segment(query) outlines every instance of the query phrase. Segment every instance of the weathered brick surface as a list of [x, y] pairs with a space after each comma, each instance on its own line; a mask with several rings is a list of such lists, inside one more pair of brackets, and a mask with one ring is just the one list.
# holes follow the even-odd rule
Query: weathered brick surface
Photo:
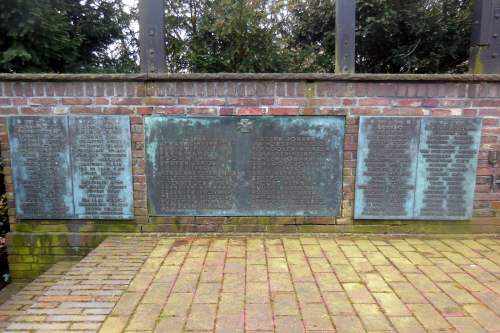
[[[330, 78], [312, 75], [307, 79], [303, 76], [262, 76], [265, 80], [250, 76], [248, 78], [216, 76], [205, 79], [200, 75], [184, 79], [150, 79], [139, 75], [135, 79], [117, 76], [92, 80], [75, 76], [73, 81], [60, 77], [53, 77], [45, 81], [15, 80], [0, 80], [0, 139], [11, 225], [15, 234], [9, 240], [11, 251], [10, 261], [16, 278], [29, 278], [45, 269], [51, 264], [67, 257], [84, 255], [100, 242], [100, 232], [360, 232], [429, 232], [433, 233], [498, 232], [500, 217], [500, 187], [493, 188], [493, 175], [500, 176], [500, 163], [494, 167], [488, 163], [488, 152], [500, 150], [500, 81], [496, 78], [463, 76], [435, 79], [431, 76], [422, 77], [421, 81], [413, 77], [376, 76], [350, 80]], [[345, 117], [346, 126], [344, 147], [342, 216], [315, 218], [291, 217], [278, 218], [268, 217], [153, 217], [148, 214], [147, 192], [145, 174], [144, 117], [150, 115], [199, 115], [222, 116], [230, 115], [249, 116], [280, 115], [337, 115]], [[16, 221], [15, 206], [9, 146], [6, 125], [7, 115], [45, 115], [72, 114], [130, 114], [132, 140], [133, 185], [135, 220], [111, 224], [83, 220], [69, 230], [68, 221]], [[483, 126], [474, 203], [474, 219], [469, 222], [448, 223], [420, 221], [375, 223], [369, 221], [353, 222], [353, 216], [359, 119], [361, 115], [444, 116], [475, 116], [483, 118]], [[76, 232], [87, 233], [78, 249], [69, 247], [63, 239]], [[57, 243], [39, 236], [36, 243], [31, 233], [43, 235], [54, 232], [61, 233]]]
[[157, 238], [133, 237], [108, 239], [81, 261], [70, 268], [66, 265], [57, 265], [0, 307], [0, 331], [9, 332], [51, 333], [200, 332], [396, 332], [406, 333], [423, 332], [500, 332], [500, 239], [491, 237], [462, 238], [330, 237], [301, 236], [285, 237], [276, 236], [258, 237], [209, 237], [176, 238], [163, 236]]
[[[451, 76], [449, 83], [445, 79], [433, 81], [428, 75], [422, 82], [410, 77], [407, 81], [396, 78], [392, 81], [387, 79], [379, 80], [374, 76], [374, 80], [347, 81], [323, 80], [317, 81], [289, 80], [258, 80], [254, 78], [227, 80], [153, 80], [129, 81], [120, 80], [96, 81], [59, 81], [55, 80], [36, 82], [17, 80], [0, 81], [0, 138], [2, 145], [2, 155], [6, 168], [6, 180], [11, 210], [11, 222], [15, 225], [14, 200], [7, 135], [3, 116], [25, 114], [131, 114], [136, 223], [146, 226], [151, 219], [148, 215], [144, 169], [144, 137], [143, 116], [153, 114], [208, 115], [220, 116], [227, 115], [255, 116], [262, 115], [341, 115], [346, 117], [346, 133], [344, 147], [344, 177], [342, 215], [335, 222], [339, 224], [352, 223], [352, 216], [358, 128], [358, 116], [365, 115], [443, 116], [477, 116], [483, 118], [483, 129], [475, 200], [475, 216], [478, 221], [480, 217], [493, 218], [500, 217], [500, 188], [492, 189], [492, 176], [500, 173], [500, 166], [493, 167], [488, 162], [488, 152], [500, 150], [500, 82], [493, 80], [467, 79], [459, 80]], [[163, 227], [149, 226], [151, 231], [285, 231], [303, 231], [296, 226], [300, 221], [282, 226], [259, 226], [259, 222], [244, 226], [232, 223], [234, 219], [226, 219], [200, 226], [197, 222], [179, 225], [163, 221]], [[317, 224], [317, 221], [306, 221], [306, 224]]]
[[132, 240], [126, 239], [111, 239], [104, 242], [89, 255], [71, 267], [66, 264], [57, 264], [47, 272], [10, 299], [0, 307], [0, 317], [4, 315], [1, 327], [7, 332], [96, 332], [112, 309], [122, 294], [129, 286], [132, 279], [147, 263], [148, 256], [154, 251], [157, 240], [149, 238], [137, 238]]

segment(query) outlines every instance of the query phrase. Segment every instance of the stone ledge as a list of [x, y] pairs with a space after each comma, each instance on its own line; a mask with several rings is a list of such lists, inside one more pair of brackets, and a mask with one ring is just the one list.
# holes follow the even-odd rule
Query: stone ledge
[[241, 81], [350, 81], [355, 82], [360, 81], [371, 82], [386, 81], [390, 82], [394, 81], [445, 82], [500, 82], [500, 74], [391, 74], [371, 74], [367, 73], [351, 74], [307, 73], [263, 73], [259, 74], [247, 73], [191, 73], [187, 74], [181, 73], [147, 74], [143, 73], [133, 74], [53, 74], [49, 73], [37, 74], [0, 74], [0, 81], [110, 81], [137, 81], [141, 82], [170, 81]]

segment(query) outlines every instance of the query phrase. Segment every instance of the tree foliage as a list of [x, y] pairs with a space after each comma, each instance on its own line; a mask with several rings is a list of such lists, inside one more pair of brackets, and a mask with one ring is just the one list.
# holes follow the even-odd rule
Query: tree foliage
[[[335, 68], [334, 58], [335, 48], [335, 0], [209, 0], [198, 1], [190, 0], [167, 0], [167, 62], [171, 71], [226, 72], [333, 72]], [[465, 70], [470, 38], [472, 0], [357, 0], [356, 64], [358, 72], [407, 73], [461, 72]]]
[[[164, 0], [166, 5], [166, 56], [167, 70], [171, 72], [333, 72], [335, 68], [335, 0]], [[0, 71], [15, 72], [72, 72], [95, 71], [128, 72], [137, 70], [137, 41], [131, 27], [136, 21], [136, 10], [130, 14], [123, 10], [122, 0], [0, 0]], [[356, 67], [357, 72], [400, 73], [432, 73], [463, 72], [466, 68], [470, 38], [472, 0], [357, 0]]]
[[130, 49], [130, 28], [131, 16], [123, 10], [122, 0], [1, 0], [0, 5], [0, 70], [6, 72], [58, 72], [127, 71], [133, 70], [136, 66], [135, 61], [135, 51]]

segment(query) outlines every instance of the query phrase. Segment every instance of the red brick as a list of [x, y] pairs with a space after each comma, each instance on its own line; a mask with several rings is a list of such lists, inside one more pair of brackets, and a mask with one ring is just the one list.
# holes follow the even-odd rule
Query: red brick
[[111, 104], [116, 105], [141, 105], [142, 103], [142, 98], [134, 98], [128, 97], [126, 98], [112, 98], [111, 100]]
[[12, 104], [15, 105], [27, 105], [27, 98], [12, 98]]
[[476, 193], [475, 198], [475, 200], [496, 201], [500, 201], [500, 193]]
[[469, 107], [471, 106], [471, 102], [470, 100], [466, 100], [460, 99], [456, 100], [440, 99], [439, 102], [439, 106], [444, 107]]
[[109, 105], [109, 98], [105, 97], [97, 97], [95, 98], [94, 99], [94, 104], [97, 105]]
[[132, 114], [134, 113], [134, 109], [129, 107], [122, 106], [118, 106], [116, 107], [108, 107], [103, 109], [106, 114], [120, 115], [127, 114]]
[[217, 113], [217, 108], [199, 107], [201, 108], [188, 108], [187, 110], [189, 114], [197, 115], [216, 115]]
[[422, 99], [394, 99], [392, 103], [396, 106], [411, 107], [420, 107], [422, 104]]
[[226, 102], [224, 98], [197, 98], [183, 97], [179, 97], [178, 102], [179, 105], [190, 105], [211, 106], [220, 106], [225, 104]]
[[477, 109], [464, 109], [463, 111], [463, 115], [466, 116], [476, 116], [477, 114]]
[[322, 108], [319, 113], [322, 115], [347, 115], [348, 113], [348, 109], [346, 108]]
[[162, 98], [154, 97], [156, 98], [150, 97], [148, 97], [144, 99], [144, 104], [147, 105], [173, 105], [177, 104], [177, 99], [175, 98]]
[[367, 99], [359, 99], [358, 103], [359, 103], [360, 106], [386, 106], [391, 105], [390, 99], [384, 98], [369, 98]]
[[422, 106], [425, 107], [437, 107], [439, 104], [439, 100], [437, 99], [424, 99], [422, 102]]
[[274, 105], [275, 103], [275, 99], [273, 98], [259, 98], [257, 99], [260, 106], [261, 105]]
[[481, 143], [497, 143], [498, 141], [497, 137], [495, 136], [482, 136], [481, 139]]
[[24, 114], [49, 114], [51, 113], [51, 109], [47, 107], [22, 107], [21, 109], [21, 113]]
[[[482, 133], [482, 134], [499, 135], [500, 135], [500, 127], [495, 127], [497, 128], [483, 128]], [[484, 127], [484, 122], [483, 125]]]
[[62, 104], [67, 105], [88, 105], [92, 104], [92, 99], [87, 97], [83, 97], [81, 98], [63, 98], [62, 100]]
[[264, 108], [238, 108], [237, 113], [239, 115], [262, 115], [266, 113], [266, 109]]
[[259, 101], [257, 99], [253, 98], [228, 98], [227, 105], [246, 106], [257, 106], [259, 105]]
[[175, 115], [185, 114], [185, 109], [180, 107], [155, 107], [153, 111], [153, 114], [158, 114]]
[[132, 116], [130, 117], [131, 123], [132, 124], [143, 124], [143, 117], [141, 116]]
[[342, 105], [347, 106], [353, 106], [355, 104], [355, 100], [350, 98], [343, 98], [342, 101]]
[[[30, 104], [33, 105], [55, 105], [58, 103], [58, 99], [56, 98], [31, 98], [30, 100]], [[0, 103], [1, 105], [1, 101], [0, 99]]]
[[288, 106], [305, 106], [307, 102], [308, 101], [304, 98], [280, 98], [278, 99], [278, 103], [279, 105]]
[[484, 118], [483, 117], [482, 122], [483, 127], [497, 127], [498, 125], [498, 119], [492, 118]]
[[137, 109], [137, 113], [141, 114], [142, 115], [151, 115], [153, 112], [153, 107], [138, 107]]
[[301, 113], [301, 109], [299, 108], [270, 108], [269, 110], [269, 114], [274, 115], [298, 115]]
[[0, 114], [3, 115], [17, 114], [17, 108], [15, 107], [0, 107]]
[[451, 114], [451, 110], [447, 109], [432, 109], [431, 111], [431, 115], [434, 116], [449, 116]]
[[235, 110], [234, 108], [224, 107], [225, 108], [221, 108], [219, 112], [219, 115], [222, 116], [234, 115], [235, 114]]
[[473, 106], [482, 107], [500, 107], [500, 99], [476, 99], [478, 100], [474, 100], [472, 104]]
[[481, 116], [491, 116], [500, 117], [500, 108], [496, 108], [498, 109], [479, 109], [478, 111], [478, 115]]
[[377, 115], [382, 114], [382, 109], [376, 108], [352, 108], [351, 110], [351, 114], [356, 115]]

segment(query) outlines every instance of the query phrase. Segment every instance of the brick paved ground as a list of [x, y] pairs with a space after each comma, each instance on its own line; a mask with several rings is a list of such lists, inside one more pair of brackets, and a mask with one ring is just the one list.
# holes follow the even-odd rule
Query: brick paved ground
[[293, 237], [272, 238], [268, 237], [194, 238], [141, 237], [109, 239], [84, 259], [66, 271], [57, 265], [46, 277], [42, 276], [0, 307], [0, 319], [5, 332], [53, 333], [194, 332], [390, 332], [500, 332], [500, 238], [447, 238], [423, 239], [419, 238]]

